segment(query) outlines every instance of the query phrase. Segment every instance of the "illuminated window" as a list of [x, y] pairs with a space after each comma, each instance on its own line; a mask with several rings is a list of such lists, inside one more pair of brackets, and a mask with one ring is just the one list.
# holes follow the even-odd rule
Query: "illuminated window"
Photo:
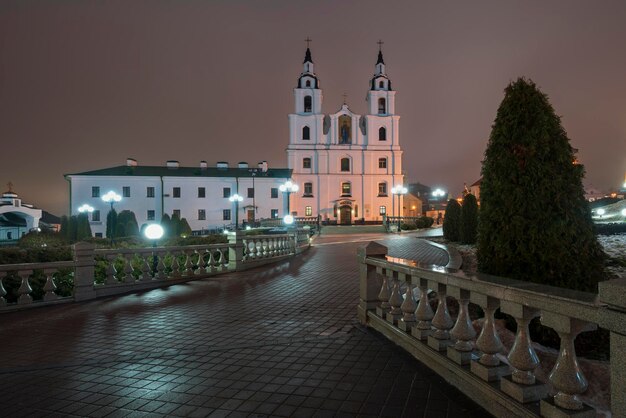
[[344, 196], [351, 196], [351, 183], [349, 182], [346, 182], [342, 183], [342, 191], [341, 195]]
[[381, 215], [385, 215], [386, 213], [386, 206], [380, 206], [379, 209], [379, 214]]
[[305, 209], [305, 216], [312, 216], [312, 207], [310, 206], [306, 206]]

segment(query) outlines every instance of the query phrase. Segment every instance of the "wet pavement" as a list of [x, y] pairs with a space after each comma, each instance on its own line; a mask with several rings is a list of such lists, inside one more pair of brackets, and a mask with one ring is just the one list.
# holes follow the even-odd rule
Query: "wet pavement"
[[447, 263], [447, 255], [412, 236], [367, 235], [322, 236], [300, 258], [261, 268], [129, 295], [0, 315], [0, 416], [197, 416], [262, 417], [352, 416], [485, 417], [487, 413], [416, 360], [377, 333], [360, 326], [356, 320], [358, 285], [356, 249], [373, 239], [389, 246], [390, 255], [441, 264]]

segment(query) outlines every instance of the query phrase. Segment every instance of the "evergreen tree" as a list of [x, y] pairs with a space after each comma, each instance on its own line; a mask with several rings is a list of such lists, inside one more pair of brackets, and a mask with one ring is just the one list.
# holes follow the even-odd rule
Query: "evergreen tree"
[[78, 223], [76, 214], [69, 217], [68, 226], [68, 240], [71, 242], [76, 242], [77, 240], [77, 232]]
[[180, 220], [179, 227], [179, 234], [184, 237], [191, 236], [192, 232], [192, 230], [185, 217]]
[[171, 227], [171, 220], [168, 214], [164, 213], [162, 216], [161, 221], [161, 225], [164, 231], [164, 238], [166, 237], [173, 236], [170, 231]]
[[70, 237], [69, 228], [69, 220], [68, 216], [64, 215], [61, 218], [60, 234], [65, 240], [69, 241], [69, 235]]
[[476, 244], [478, 223], [478, 206], [477, 201], [474, 195], [469, 193], [464, 196], [461, 209], [460, 226], [460, 240], [462, 244]]
[[90, 226], [88, 216], [85, 212], [76, 216], [76, 241], [80, 241], [84, 239], [89, 238], [93, 235]]
[[447, 204], [443, 224], [443, 230], [444, 238], [450, 241], [454, 242], [459, 241], [460, 237], [461, 208], [458, 202], [454, 199], [450, 199]]
[[107, 238], [113, 238], [115, 237], [117, 218], [117, 213], [115, 209], [111, 209], [107, 214], [106, 235]]
[[595, 237], [589, 209], [584, 197], [582, 182], [584, 171], [582, 166], [575, 163], [574, 151], [559, 118], [543, 93], [530, 80], [518, 79], [507, 87], [493, 126], [482, 167], [481, 206], [477, 251], [479, 271], [523, 280], [588, 291], [595, 291], [597, 282], [604, 277], [604, 254]]
[[180, 230], [181, 226], [180, 221], [180, 216], [175, 213], [174, 213], [171, 218], [170, 225], [169, 223], [170, 231], [170, 237], [180, 237]]

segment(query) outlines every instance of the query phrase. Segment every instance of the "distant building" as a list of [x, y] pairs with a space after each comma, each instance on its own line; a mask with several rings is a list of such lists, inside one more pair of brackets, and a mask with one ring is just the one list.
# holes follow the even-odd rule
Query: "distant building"
[[303, 70], [294, 89], [295, 111], [289, 115], [289, 143], [287, 149], [288, 167], [293, 170], [293, 179], [301, 189], [292, 196], [291, 211], [298, 216], [320, 216], [324, 220], [346, 225], [358, 220], [373, 222], [382, 221], [383, 215], [392, 215], [393, 200], [397, 203], [397, 198], [391, 194], [392, 187], [403, 183], [401, 152], [399, 141], [399, 117], [395, 111], [395, 92], [386, 73], [382, 52], [379, 52], [374, 75], [370, 80], [366, 98], [368, 110], [366, 115], [360, 115], [351, 111], [346, 103], [335, 113], [327, 115], [322, 112], [322, 92], [319, 79], [315, 72], [310, 49], [307, 48], [303, 64]]
[[284, 197], [278, 187], [291, 177], [291, 170], [282, 168], [270, 169], [266, 162], [259, 163], [258, 167], [250, 168], [246, 162], [241, 162], [235, 167], [229, 167], [228, 163], [221, 162], [215, 167], [209, 167], [203, 160], [198, 167], [180, 167], [178, 161], [168, 161], [165, 166], [139, 166], [134, 159], [128, 159], [126, 165], [79, 173], [64, 175], [70, 184], [70, 214], [76, 215], [80, 206], [86, 203], [95, 209], [90, 214], [90, 225], [95, 236], [104, 236], [106, 232], [106, 218], [111, 206], [100, 198], [111, 190], [122, 196], [122, 200], [114, 205], [115, 211], [129, 210], [134, 212], [139, 226], [153, 222], [160, 222], [163, 214], [176, 215], [187, 220], [193, 231], [200, 231], [218, 228], [235, 223], [235, 205], [228, 198], [236, 193], [244, 198], [239, 205], [239, 221], [281, 217], [284, 213]]
[[0, 241], [8, 241], [17, 240], [30, 231], [39, 228], [39, 223], [42, 216], [42, 211], [29, 204], [24, 204], [17, 194], [11, 188], [12, 185], [9, 182], [9, 190], [1, 195], [0, 202]]

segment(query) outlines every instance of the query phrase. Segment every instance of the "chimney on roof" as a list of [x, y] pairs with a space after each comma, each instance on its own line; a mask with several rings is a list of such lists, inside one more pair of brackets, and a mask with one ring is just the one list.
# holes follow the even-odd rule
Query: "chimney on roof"
[[126, 161], [126, 166], [131, 167], [136, 167], [137, 165], [137, 160], [133, 158], [127, 158]]
[[179, 162], [176, 160], [168, 160], [166, 163], [167, 168], [171, 169], [175, 169], [179, 168]]
[[204, 170], [205, 168], [206, 170], [208, 166], [207, 161], [203, 160], [201, 161], [200, 162], [200, 168]]
[[220, 169], [228, 169], [228, 162], [220, 161], [218, 162], [217, 163], [217, 168]]
[[246, 162], [239, 162], [238, 164], [238, 168], [243, 169], [247, 169], [248, 167], [248, 163]]
[[265, 160], [260, 163], [259, 164], [259, 168], [261, 168], [262, 172], [267, 172], [268, 170], [268, 164]]

